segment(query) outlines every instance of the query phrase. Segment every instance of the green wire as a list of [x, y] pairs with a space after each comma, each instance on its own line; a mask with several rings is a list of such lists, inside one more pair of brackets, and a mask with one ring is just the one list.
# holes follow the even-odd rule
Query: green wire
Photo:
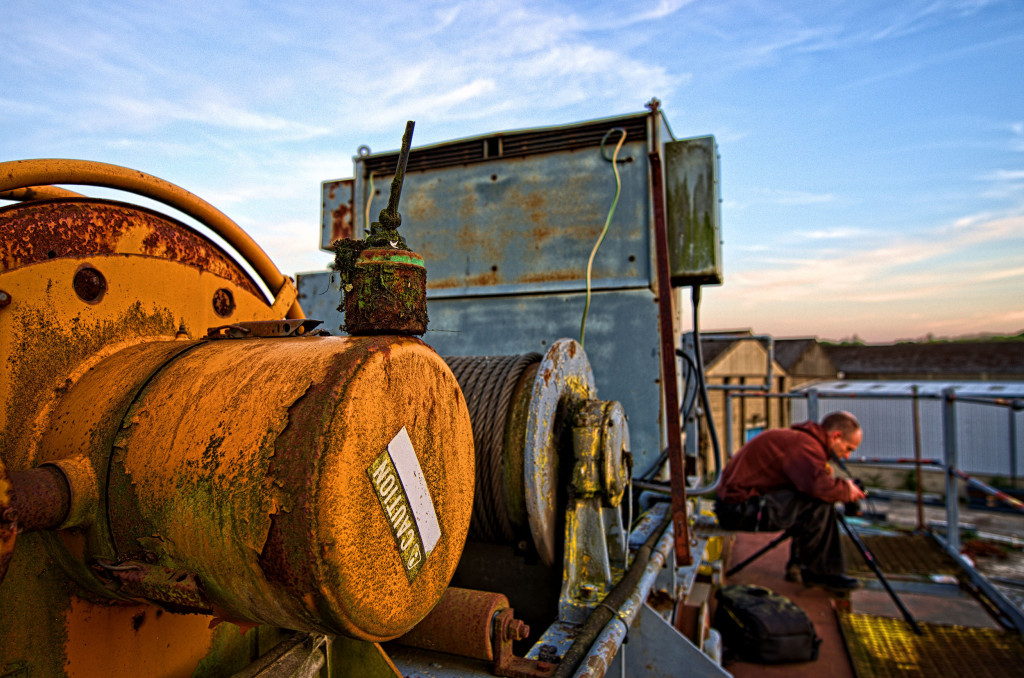
[[591, 289], [592, 267], [595, 256], [609, 228], [610, 222], [614, 214], [621, 190], [621, 181], [618, 168], [617, 156], [626, 138], [626, 130], [619, 128], [614, 128], [606, 133], [601, 143], [601, 153], [604, 158], [604, 142], [612, 132], [621, 131], [621, 136], [616, 146], [611, 160], [616, 183], [616, 191], [603, 228], [591, 252], [588, 262], [586, 273], [586, 300], [581, 322], [580, 333], [580, 345], [584, 347], [585, 329], [591, 298]]

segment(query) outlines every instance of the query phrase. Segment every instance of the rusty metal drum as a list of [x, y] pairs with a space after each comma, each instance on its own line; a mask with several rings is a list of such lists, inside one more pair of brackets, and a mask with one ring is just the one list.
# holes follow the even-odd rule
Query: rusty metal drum
[[109, 523], [119, 562], [159, 567], [162, 573], [180, 573], [183, 586], [194, 580], [198, 591], [182, 591], [184, 605], [205, 599], [216, 616], [228, 620], [347, 635], [374, 642], [401, 635], [427, 614], [446, 588], [461, 554], [472, 507], [474, 466], [472, 434], [466, 405], [456, 381], [442, 360], [418, 339], [378, 336], [224, 340], [201, 342], [168, 362], [150, 379], [127, 412], [113, 446], [107, 495]]

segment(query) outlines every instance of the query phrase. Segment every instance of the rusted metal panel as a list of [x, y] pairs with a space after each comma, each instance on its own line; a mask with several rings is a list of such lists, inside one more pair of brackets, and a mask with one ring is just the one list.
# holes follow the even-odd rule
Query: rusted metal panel
[[263, 294], [249, 276], [224, 252], [210, 241], [183, 224], [147, 209], [109, 201], [74, 199], [13, 205], [0, 210], [0, 270], [7, 271], [57, 258], [81, 258], [115, 254], [133, 254], [172, 260], [211, 273], [231, 282], [256, 296]]
[[[573, 146], [571, 139], [531, 145], [528, 155], [494, 153], [466, 165], [445, 156], [448, 151], [465, 143], [460, 141], [412, 151], [405, 179], [402, 212], [409, 246], [424, 257], [429, 272], [428, 291], [433, 296], [445, 296], [581, 289], [585, 283], [586, 264], [592, 247], [603, 227], [616, 190], [611, 164], [601, 158], [599, 143], [603, 132], [633, 118], [608, 120], [594, 139]], [[648, 184], [646, 168], [646, 137], [638, 135], [627, 139], [619, 157], [632, 160], [621, 164], [622, 195], [601, 251], [594, 263], [594, 287], [648, 286], [650, 277]], [[377, 167], [376, 156], [356, 157], [355, 197], [357, 228], [364, 226], [369, 166]], [[384, 206], [385, 196], [374, 193], [369, 210], [371, 216]], [[390, 179], [391, 169], [372, 176], [376, 187]], [[425, 162], [423, 158], [440, 157], [437, 163]]]
[[348, 238], [356, 238], [355, 227], [353, 192], [354, 184], [354, 179], [342, 179], [322, 182], [321, 227], [320, 249], [333, 253], [332, 243], [337, 240]]
[[666, 143], [664, 147], [666, 207], [672, 285], [681, 286], [693, 284], [719, 284], [723, 283], [721, 247], [720, 186], [717, 143], [712, 135]]

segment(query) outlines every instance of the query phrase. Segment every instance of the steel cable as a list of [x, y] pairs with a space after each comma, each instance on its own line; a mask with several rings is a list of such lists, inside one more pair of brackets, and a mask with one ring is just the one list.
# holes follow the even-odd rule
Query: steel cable
[[530, 365], [541, 360], [541, 356], [535, 352], [526, 355], [446, 357], [444, 359], [456, 377], [466, 399], [473, 432], [476, 462], [474, 502], [469, 535], [472, 540], [496, 543], [510, 543], [516, 536], [507, 508], [504, 472], [504, 436], [513, 393], [522, 374]]

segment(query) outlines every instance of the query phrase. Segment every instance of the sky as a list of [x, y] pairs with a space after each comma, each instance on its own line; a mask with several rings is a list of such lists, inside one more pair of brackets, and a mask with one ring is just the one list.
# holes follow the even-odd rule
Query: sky
[[350, 176], [356, 148], [396, 149], [406, 120], [416, 120], [415, 146], [492, 132], [559, 124], [641, 111], [652, 96], [660, 99], [676, 137], [715, 134], [721, 155], [724, 286], [705, 288], [700, 312], [703, 329], [751, 328], [762, 334], [879, 341], [1024, 331], [1024, 0], [783, 0], [523, 1], [311, 2], [131, 0], [76, 2], [5, 0], [0, 38], [0, 160], [48, 157], [82, 158], [132, 167], [175, 183], [212, 203], [246, 229], [286, 274], [324, 269], [331, 256], [318, 250], [321, 181]]

